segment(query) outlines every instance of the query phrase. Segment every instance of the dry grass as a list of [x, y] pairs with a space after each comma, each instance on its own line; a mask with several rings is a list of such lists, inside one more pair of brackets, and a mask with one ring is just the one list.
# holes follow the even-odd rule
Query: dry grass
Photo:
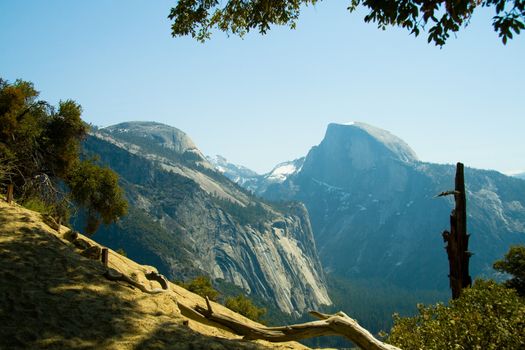
[[[43, 223], [41, 215], [14, 204], [9, 206], [0, 196], [0, 349], [232, 349], [261, 349], [268, 348], [291, 349], [305, 349], [302, 345], [293, 342], [279, 344], [245, 341], [228, 331], [178, 307], [178, 303], [185, 306], [206, 305], [202, 298], [172, 283], [170, 292], [154, 295], [146, 294], [123, 282], [112, 282], [103, 277], [104, 269], [100, 262], [84, 258], [74, 246], [63, 237], [68, 228], [62, 227], [59, 233]], [[146, 284], [148, 288], [159, 288], [158, 283], [145, 280], [144, 272], [153, 268], [140, 265], [110, 250], [109, 266]], [[247, 319], [217, 304], [213, 304], [216, 310], [242, 320]], [[85, 240], [96, 243], [82, 236]]]

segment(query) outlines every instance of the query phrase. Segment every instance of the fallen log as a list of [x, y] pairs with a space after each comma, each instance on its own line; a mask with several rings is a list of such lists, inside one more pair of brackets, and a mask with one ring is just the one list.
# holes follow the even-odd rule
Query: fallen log
[[377, 339], [368, 331], [359, 325], [359, 323], [342, 312], [330, 315], [314, 311], [309, 313], [320, 320], [300, 324], [296, 324], [277, 327], [254, 326], [250, 324], [241, 322], [226, 315], [215, 313], [208, 298], [206, 298], [207, 308], [197, 305], [194, 311], [200, 314], [207, 319], [229, 328], [235, 333], [243, 336], [247, 340], [254, 340], [259, 339], [274, 342], [281, 342], [292, 341], [321, 336], [342, 336], [348, 339], [364, 350], [402, 350], [392, 345], [387, 344]]

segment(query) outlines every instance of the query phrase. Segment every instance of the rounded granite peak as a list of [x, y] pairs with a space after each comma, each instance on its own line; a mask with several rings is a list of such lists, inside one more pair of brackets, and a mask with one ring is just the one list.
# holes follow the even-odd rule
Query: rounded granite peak
[[155, 142], [164, 147], [171, 149], [177, 153], [182, 154], [187, 151], [193, 152], [197, 151], [200, 152], [194, 143], [188, 135], [182, 131], [172, 126], [156, 122], [146, 121], [134, 121], [130, 122], [125, 122], [103, 128], [106, 130], [113, 133], [127, 134], [150, 139]]
[[343, 139], [351, 138], [364, 133], [385, 147], [399, 159], [406, 162], [417, 162], [418, 158], [416, 154], [405, 141], [385, 130], [362, 122], [353, 121], [348, 123], [330, 123], [326, 131], [325, 140], [330, 138]]

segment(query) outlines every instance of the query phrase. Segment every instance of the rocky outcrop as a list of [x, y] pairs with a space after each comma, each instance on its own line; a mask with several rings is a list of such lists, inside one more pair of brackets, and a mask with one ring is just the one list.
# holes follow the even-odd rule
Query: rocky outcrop
[[[129, 215], [116, 225], [103, 228], [97, 233], [97, 240], [115, 249], [123, 248], [129, 256], [142, 263], [158, 266], [160, 272], [172, 279], [181, 280], [203, 274], [235, 284], [248, 293], [252, 293], [275, 305], [283, 312], [294, 313], [332, 303], [327, 294], [322, 267], [319, 261], [307, 212], [303, 206], [298, 204], [274, 207], [257, 199], [214, 170], [204, 157], [187, 157], [187, 150], [200, 155], [187, 136], [179, 144], [176, 139], [181, 135], [170, 127], [144, 123], [127, 123], [97, 131], [86, 140], [84, 147], [88, 153], [97, 154], [103, 162], [119, 173], [131, 206]], [[151, 128], [155, 131], [153, 136], [148, 133]]]

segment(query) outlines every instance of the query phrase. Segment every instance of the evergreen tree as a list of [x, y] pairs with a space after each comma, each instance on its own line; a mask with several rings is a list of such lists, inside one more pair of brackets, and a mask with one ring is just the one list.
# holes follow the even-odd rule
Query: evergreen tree
[[266, 309], [257, 307], [251, 300], [243, 295], [241, 294], [236, 297], [227, 298], [225, 302], [225, 306], [231, 310], [240, 314], [254, 321], [261, 322], [261, 317], [266, 313]]
[[182, 283], [181, 286], [190, 291], [203, 297], [204, 298], [208, 297], [211, 301], [216, 301], [219, 295], [219, 293], [213, 286], [209, 277], [205, 276], [198, 276], [187, 283]]
[[95, 164], [90, 160], [84, 160], [76, 163], [76, 167], [68, 174], [67, 182], [71, 189], [72, 198], [84, 208], [87, 210], [87, 221], [86, 232], [90, 234], [95, 232], [101, 223], [108, 224], [115, 221], [120, 217], [126, 214], [127, 208], [127, 204], [123, 197], [123, 192], [118, 183], [118, 175], [110, 169], [105, 167], [101, 167]]
[[494, 269], [511, 275], [513, 277], [504, 283], [505, 285], [516, 290], [520, 296], [525, 297], [525, 246], [521, 245], [519, 246], [512, 246], [503, 259], [495, 262], [494, 265]]
[[[100, 167], [89, 161], [80, 161], [81, 142], [85, 137], [89, 128], [81, 119], [82, 107], [73, 100], [60, 101], [57, 109], [42, 100], [37, 100], [39, 93], [29, 81], [17, 80], [12, 84], [0, 78], [0, 181], [15, 184], [16, 195], [24, 201], [37, 196], [55, 209], [54, 214], [64, 217], [65, 205], [71, 199], [86, 210], [88, 214], [88, 232], [93, 233], [101, 222], [108, 223], [115, 221], [126, 213], [127, 204], [118, 183], [118, 176], [109, 169]], [[61, 188], [67, 188], [69, 192], [62, 193]]]

